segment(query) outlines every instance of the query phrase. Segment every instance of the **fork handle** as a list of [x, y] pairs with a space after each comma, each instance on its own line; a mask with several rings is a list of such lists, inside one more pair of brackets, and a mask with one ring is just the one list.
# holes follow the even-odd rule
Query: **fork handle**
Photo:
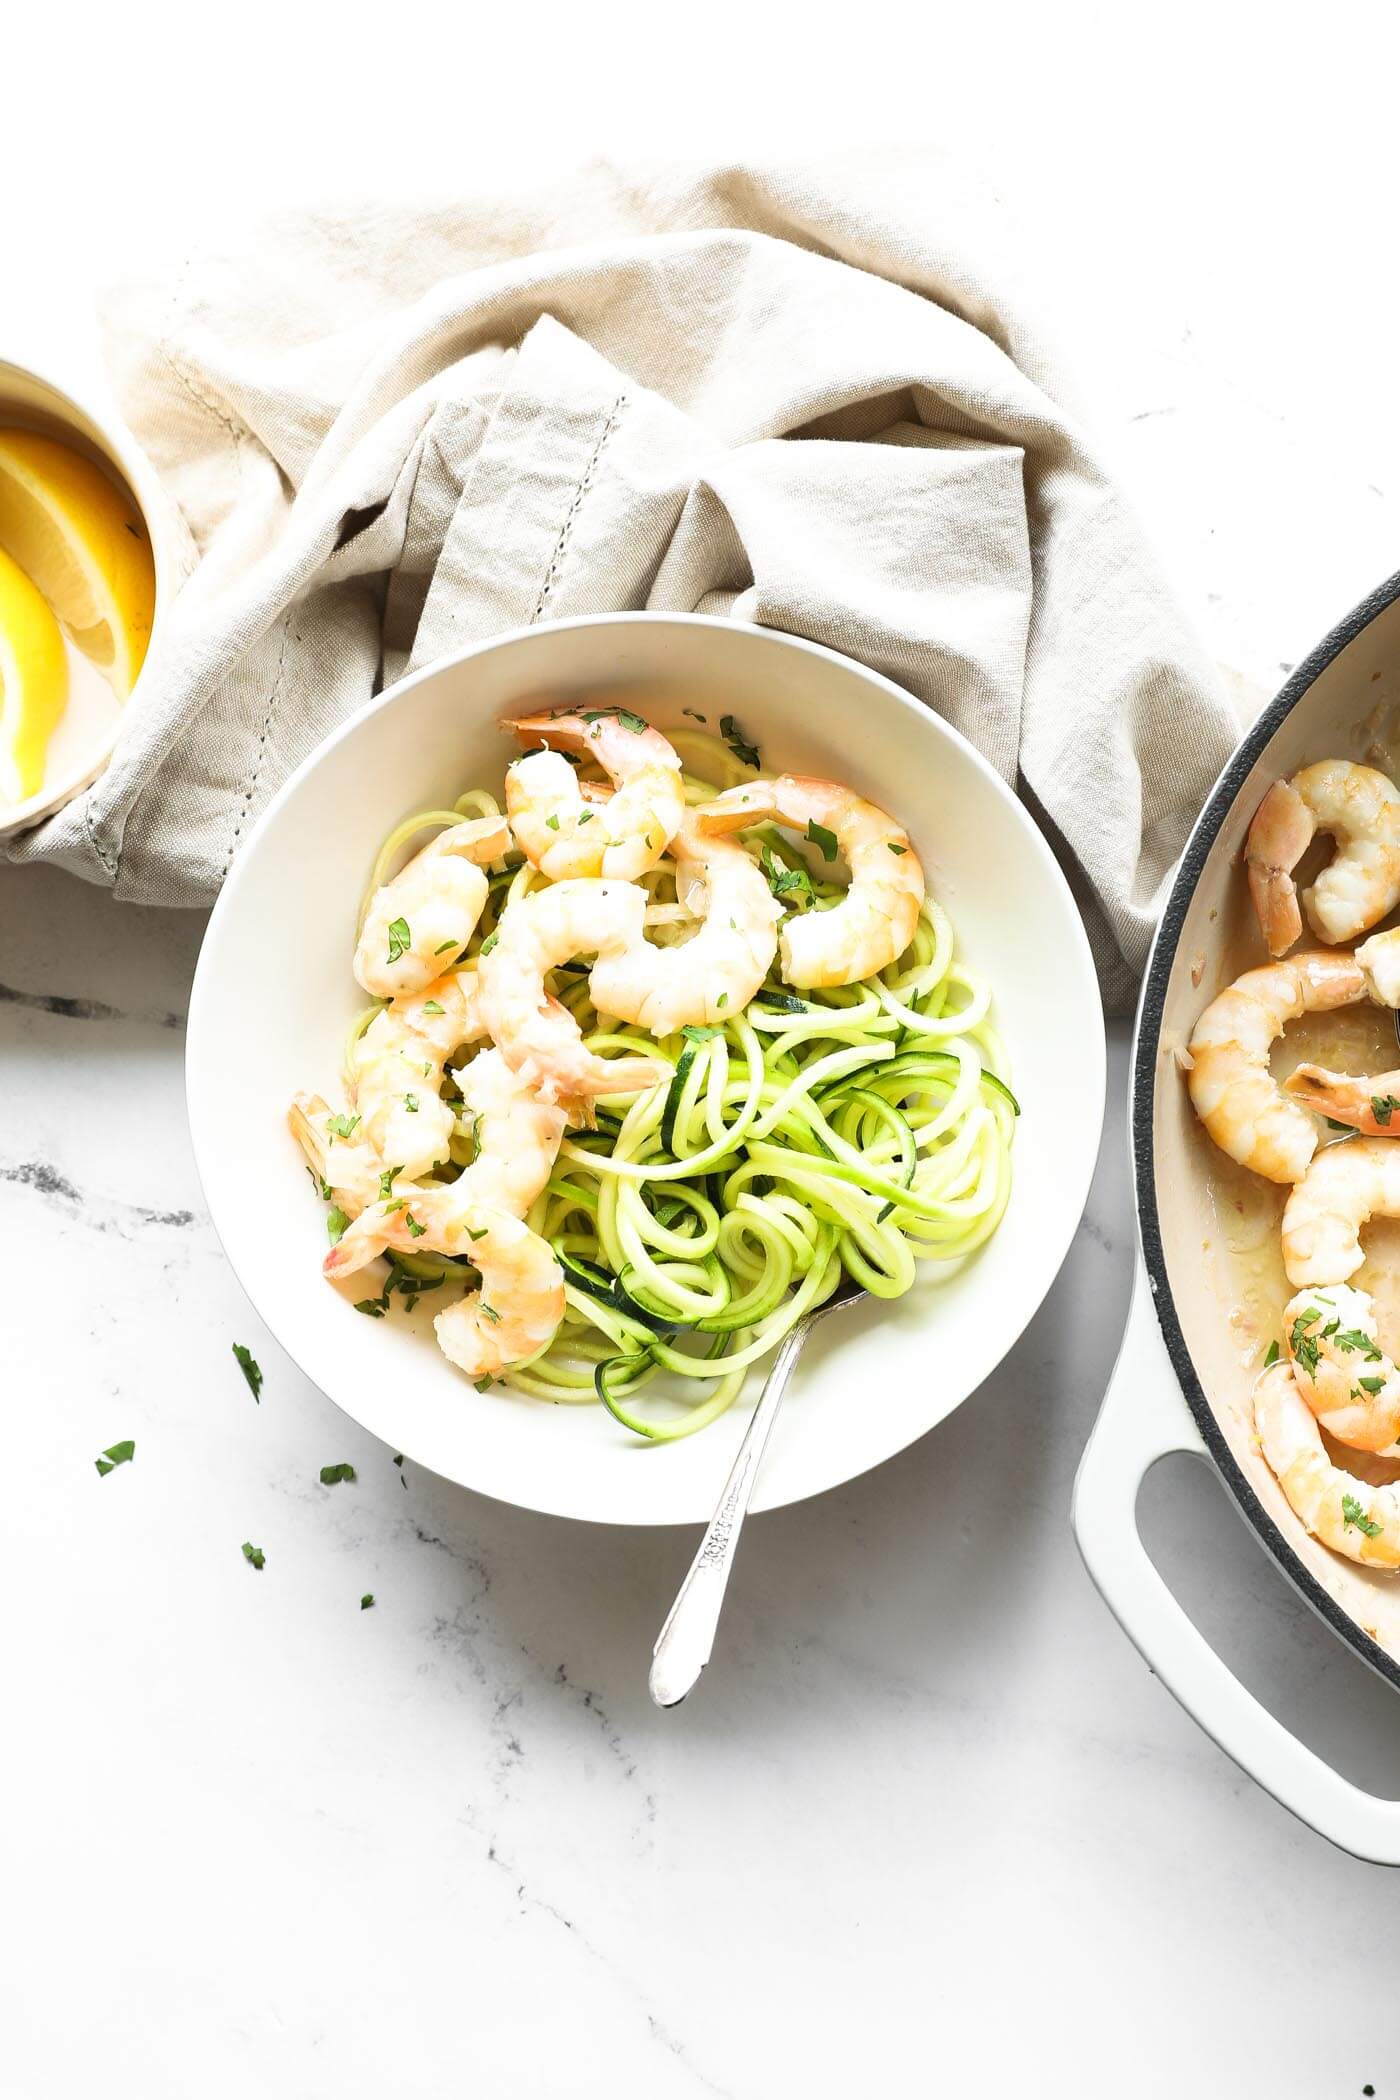
[[733, 1562], [765, 1448], [793, 1369], [814, 1323], [810, 1315], [792, 1328], [779, 1347], [747, 1431], [726, 1482], [715, 1513], [655, 1643], [649, 1683], [652, 1700], [663, 1709], [679, 1703], [695, 1685], [710, 1657]]

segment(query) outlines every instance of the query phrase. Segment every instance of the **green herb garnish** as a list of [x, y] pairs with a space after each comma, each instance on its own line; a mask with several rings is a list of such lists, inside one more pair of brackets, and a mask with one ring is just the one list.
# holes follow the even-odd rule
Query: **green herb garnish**
[[904, 846], [891, 841], [887, 841], [887, 849], [893, 854], [897, 856], [904, 856], [908, 849]]
[[490, 1375], [485, 1375], [473, 1381], [475, 1389], [480, 1393], [490, 1390], [494, 1381]]
[[1351, 1527], [1359, 1529], [1365, 1536], [1373, 1538], [1381, 1533], [1383, 1526], [1369, 1518], [1359, 1500], [1350, 1494], [1345, 1494], [1342, 1499], [1342, 1508], [1344, 1519], [1344, 1528]]
[[256, 1402], [260, 1401], [260, 1393], [263, 1382], [263, 1375], [259, 1366], [246, 1346], [236, 1343], [232, 1347], [232, 1351]]
[[361, 1120], [359, 1114], [349, 1115], [339, 1114], [328, 1118], [327, 1128], [333, 1140], [336, 1136], [348, 1142]]
[[589, 810], [585, 810], [578, 816], [578, 823], [581, 826], [593, 820], [593, 812]]
[[254, 1569], [261, 1571], [265, 1565], [265, 1554], [262, 1548], [255, 1546], [250, 1541], [244, 1541], [241, 1549], [244, 1559], [251, 1564]]
[[809, 873], [805, 866], [787, 867], [777, 857], [771, 848], [765, 844], [761, 850], [762, 867], [772, 893], [777, 897], [796, 896], [804, 902], [812, 901], [814, 895]]
[[326, 1223], [329, 1240], [333, 1244], [337, 1244], [350, 1224], [349, 1216], [338, 1206], [334, 1206], [327, 1212]]
[[1372, 1396], [1378, 1393], [1383, 1389], [1385, 1382], [1383, 1377], [1377, 1376], [1359, 1376], [1358, 1381], [1359, 1386]]
[[1300, 1366], [1309, 1377], [1315, 1376], [1319, 1359], [1318, 1341], [1307, 1335], [1306, 1330], [1322, 1318], [1321, 1310], [1317, 1308], [1306, 1308], [1296, 1317], [1289, 1340], [1289, 1350], [1295, 1364]]
[[1279, 1342], [1275, 1339], [1270, 1342], [1264, 1361], [1264, 1367], [1269, 1368], [1279, 1361], [1281, 1352]]
[[482, 1301], [480, 1308], [482, 1316], [488, 1319], [494, 1324], [499, 1324], [502, 1315], [493, 1307]]
[[444, 941], [434, 951], [435, 956], [456, 951], [463, 945], [461, 941], [455, 938]]
[[379, 1195], [381, 1200], [386, 1200], [390, 1197], [393, 1183], [397, 1175], [403, 1171], [402, 1166], [393, 1166], [385, 1169], [381, 1175], [379, 1185]]
[[437, 1001], [433, 999], [424, 1002], [422, 1012], [426, 1015], [442, 1016], [446, 1009]]
[[629, 709], [619, 707], [616, 711], [616, 716], [621, 725], [634, 734], [644, 734], [649, 726], [644, 719]]
[[1338, 1331], [1335, 1338], [1337, 1348], [1350, 1353], [1361, 1353], [1370, 1360], [1380, 1360], [1383, 1353], [1374, 1341], [1359, 1329]]
[[693, 1042], [703, 1042], [714, 1038], [722, 1034], [722, 1029], [716, 1026], [706, 1026], [687, 1024], [680, 1031], [684, 1039]]
[[682, 713], [686, 716], [702, 724], [707, 724], [707, 718], [705, 714], [691, 708], [683, 708]]
[[404, 1100], [406, 1111], [412, 1113], [419, 1113], [419, 1098], [411, 1093], [405, 1093]]
[[103, 1455], [94, 1462], [99, 1476], [105, 1476], [118, 1466], [128, 1462], [134, 1457], [135, 1441], [128, 1439], [119, 1442], [106, 1449]]
[[1383, 1097], [1371, 1097], [1371, 1107], [1374, 1121], [1382, 1127], [1387, 1127], [1396, 1108], [1400, 1108], [1400, 1100], [1393, 1096], [1389, 1095]]
[[421, 1237], [425, 1235], [426, 1229], [414, 1219], [412, 1215], [408, 1214], [405, 1220], [411, 1237]]
[[498, 931], [493, 930], [482, 943], [479, 953], [481, 958], [486, 957], [496, 946], [499, 936]]
[[323, 1466], [320, 1470], [319, 1479], [322, 1485], [331, 1485], [343, 1482], [353, 1482], [357, 1476], [354, 1466], [347, 1462]]
[[403, 917], [399, 917], [390, 923], [387, 929], [388, 941], [387, 963], [392, 964], [410, 950], [412, 937], [409, 925]]
[[546, 818], [546, 827], [556, 832], [560, 829], [560, 821], [557, 814], [552, 814]]
[[722, 738], [735, 757], [743, 764], [757, 770], [761, 763], [760, 750], [744, 737], [733, 715], [726, 715], [721, 718], [720, 727]]
[[373, 1318], [383, 1318], [387, 1310], [387, 1304], [381, 1299], [367, 1299], [360, 1301], [356, 1301], [353, 1307], [356, 1311]]
[[373, 1607], [375, 1603], [375, 1598], [373, 1593], [366, 1593], [361, 1597], [360, 1604], [360, 1608], [362, 1612]]
[[813, 820], [809, 820], [805, 835], [810, 842], [818, 846], [825, 860], [829, 862], [835, 859], [838, 851], [838, 841], [834, 832]]

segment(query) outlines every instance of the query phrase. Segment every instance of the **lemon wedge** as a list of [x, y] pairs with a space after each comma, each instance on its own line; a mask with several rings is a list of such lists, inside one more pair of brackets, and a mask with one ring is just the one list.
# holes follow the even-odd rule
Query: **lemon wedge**
[[0, 801], [19, 802], [38, 792], [42, 783], [48, 741], [67, 704], [68, 666], [62, 634], [49, 605], [22, 569], [0, 551]]
[[143, 520], [127, 498], [90, 460], [60, 442], [26, 429], [0, 428], [0, 548], [27, 573], [81, 651], [103, 671], [119, 699], [125, 699], [135, 682], [149, 643], [155, 598], [154, 562]]

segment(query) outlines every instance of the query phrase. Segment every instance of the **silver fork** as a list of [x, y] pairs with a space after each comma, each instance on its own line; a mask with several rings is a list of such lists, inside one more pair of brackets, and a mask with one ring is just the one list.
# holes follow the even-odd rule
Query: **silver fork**
[[784, 1338], [773, 1361], [751, 1421], [701, 1544], [655, 1643], [649, 1679], [651, 1698], [662, 1709], [677, 1705], [693, 1689], [710, 1657], [734, 1558], [764, 1452], [794, 1366], [814, 1326], [829, 1314], [868, 1295], [845, 1274], [833, 1296], [801, 1318]]

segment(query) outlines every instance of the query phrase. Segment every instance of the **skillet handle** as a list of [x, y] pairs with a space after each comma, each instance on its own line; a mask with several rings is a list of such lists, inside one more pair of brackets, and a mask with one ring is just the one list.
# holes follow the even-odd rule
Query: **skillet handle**
[[1354, 1786], [1292, 1735], [1239, 1681], [1215, 1653], [1167, 1587], [1141, 1543], [1135, 1508], [1142, 1480], [1160, 1458], [1180, 1451], [1204, 1459], [1209, 1456], [1177, 1381], [1160, 1332], [1146, 1272], [1139, 1260], [1128, 1327], [1100, 1416], [1081, 1463], [1074, 1493], [1073, 1524], [1082, 1556], [1099, 1591], [1148, 1664], [1217, 1744], [1284, 1806], [1329, 1840], [1362, 1859], [1400, 1866], [1400, 1802], [1385, 1801]]

